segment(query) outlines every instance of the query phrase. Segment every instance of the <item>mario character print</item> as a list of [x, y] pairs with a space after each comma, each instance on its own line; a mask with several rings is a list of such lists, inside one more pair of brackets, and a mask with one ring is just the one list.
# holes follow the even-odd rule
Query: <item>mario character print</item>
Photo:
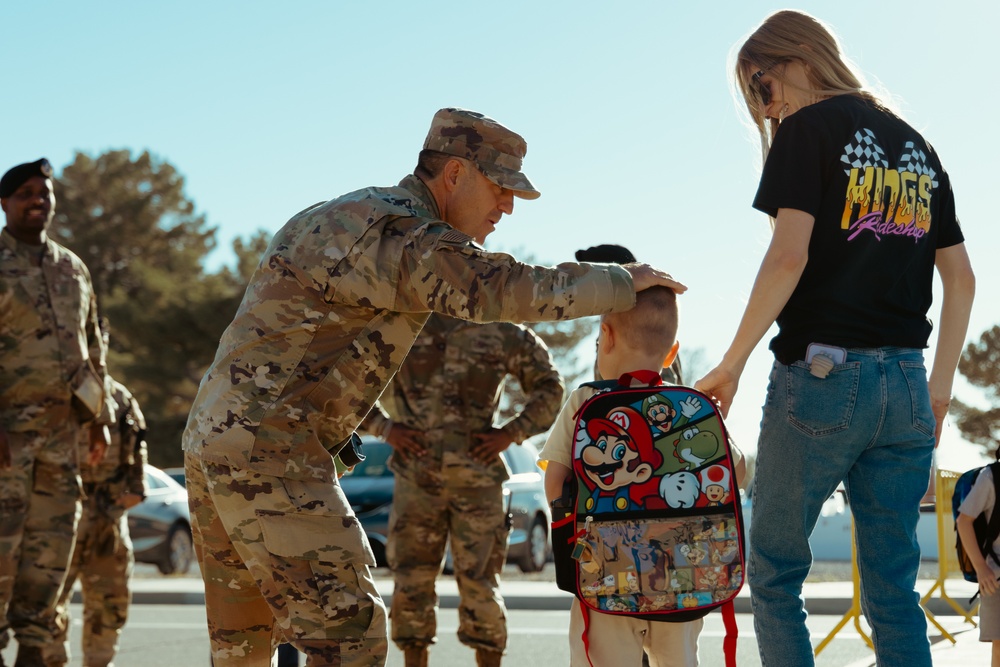
[[714, 433], [706, 430], [701, 430], [696, 426], [691, 426], [683, 431], [678, 439], [674, 441], [674, 457], [681, 462], [680, 469], [692, 470], [711, 460], [720, 453], [720, 441]]
[[681, 471], [682, 472], [667, 473], [659, 480], [659, 494], [670, 508], [687, 508], [694, 507], [698, 500], [700, 492], [700, 486], [698, 478], [693, 472]]
[[696, 396], [690, 396], [677, 402], [680, 407], [679, 415], [672, 400], [660, 393], [649, 396], [642, 401], [641, 410], [649, 425], [653, 430], [662, 433], [666, 433], [687, 423], [701, 410], [701, 402]]
[[720, 506], [728, 503], [731, 497], [731, 473], [726, 466], [715, 464], [701, 470], [699, 474], [702, 497], [700, 504], [707, 506]]
[[581, 493], [581, 509], [588, 514], [614, 513], [644, 508], [647, 498], [658, 498], [657, 481], [652, 477], [663, 461], [662, 454], [656, 449], [647, 423], [637, 411], [630, 407], [616, 407], [603, 418], [593, 418], [579, 426], [576, 447], [576, 464], [587, 489]]

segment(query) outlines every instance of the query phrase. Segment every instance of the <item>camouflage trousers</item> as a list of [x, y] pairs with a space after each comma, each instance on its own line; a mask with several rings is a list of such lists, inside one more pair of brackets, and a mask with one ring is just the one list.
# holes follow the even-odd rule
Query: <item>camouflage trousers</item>
[[436, 618], [437, 600], [435, 582], [440, 571], [449, 539], [460, 598], [458, 639], [467, 646], [502, 652], [507, 645], [506, 612], [499, 590], [499, 576], [506, 559], [510, 529], [500, 484], [484, 487], [428, 489], [398, 476], [395, 481], [394, 499], [389, 521], [387, 556], [394, 578], [394, 589], [390, 614], [392, 638], [400, 649], [425, 646], [436, 642]]
[[9, 628], [21, 645], [42, 647], [47, 665], [62, 665], [60, 658], [49, 655], [55, 643], [54, 630], [55, 607], [66, 577], [73, 549], [76, 528], [79, 519], [82, 491], [77, 462], [78, 425], [74, 424], [56, 432], [12, 432], [7, 434], [12, 456], [12, 467], [0, 469], [0, 649], [9, 642]]
[[384, 666], [387, 657], [386, 612], [368, 568], [376, 564], [370, 546], [337, 481], [307, 482], [269, 476], [204, 461], [187, 453], [185, 466], [195, 550], [205, 583], [207, 614], [214, 666], [267, 667], [278, 643], [286, 640], [307, 656], [307, 666], [354, 667]]
[[77, 532], [77, 542], [67, 580], [57, 606], [56, 625], [56, 643], [52, 650], [60, 654], [63, 661], [68, 661], [70, 650], [68, 635], [70, 620], [70, 602], [73, 584], [80, 578], [83, 601], [82, 663], [84, 667], [105, 667], [111, 664], [118, 648], [118, 640], [127, 619], [130, 597], [129, 587], [134, 567], [133, 552], [124, 508], [117, 506], [105, 507], [106, 502], [97, 494], [89, 494], [83, 505], [83, 511]]

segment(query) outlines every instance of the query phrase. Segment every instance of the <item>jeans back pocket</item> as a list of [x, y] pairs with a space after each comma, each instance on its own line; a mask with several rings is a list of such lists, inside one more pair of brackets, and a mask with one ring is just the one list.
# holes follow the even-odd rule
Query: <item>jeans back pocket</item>
[[817, 378], [810, 373], [808, 365], [800, 360], [787, 367], [786, 393], [789, 422], [808, 436], [825, 436], [842, 431], [849, 428], [857, 398], [861, 366], [860, 362], [851, 362], [835, 366], [825, 378]]
[[930, 436], [934, 435], [936, 422], [931, 406], [927, 381], [927, 373], [924, 363], [920, 361], [900, 361], [899, 365], [909, 389], [913, 427], [923, 434]]

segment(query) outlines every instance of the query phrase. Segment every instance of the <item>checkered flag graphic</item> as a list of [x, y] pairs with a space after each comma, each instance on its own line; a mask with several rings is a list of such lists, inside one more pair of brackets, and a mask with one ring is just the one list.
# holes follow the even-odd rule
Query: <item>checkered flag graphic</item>
[[846, 166], [844, 172], [849, 176], [852, 169], [857, 168], [880, 166], [887, 169], [889, 165], [884, 151], [875, 141], [875, 134], [869, 129], [865, 128], [855, 133], [854, 141], [845, 145], [841, 160]]
[[926, 153], [915, 146], [912, 141], [907, 141], [904, 146], [904, 151], [900, 157], [899, 164], [897, 170], [901, 172], [911, 172], [920, 175], [926, 175], [930, 177], [933, 187], [937, 187], [936, 173], [932, 168], [928, 166]]

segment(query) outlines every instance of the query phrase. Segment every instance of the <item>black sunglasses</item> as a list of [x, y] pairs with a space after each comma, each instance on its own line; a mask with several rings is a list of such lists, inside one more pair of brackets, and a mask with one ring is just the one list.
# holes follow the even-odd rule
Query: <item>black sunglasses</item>
[[751, 86], [760, 99], [763, 106], [765, 107], [769, 105], [772, 99], [771, 89], [769, 84], [765, 84], [761, 81], [761, 77], [765, 74], [765, 70], [759, 70], [751, 77]]

